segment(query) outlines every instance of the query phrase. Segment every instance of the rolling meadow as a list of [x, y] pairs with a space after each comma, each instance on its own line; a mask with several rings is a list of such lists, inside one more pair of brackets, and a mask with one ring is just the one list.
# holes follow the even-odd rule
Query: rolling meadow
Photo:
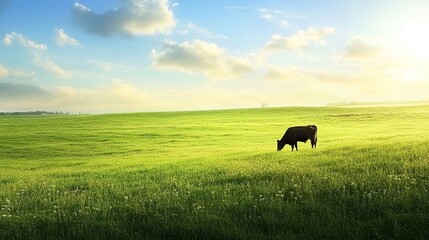
[[[55, 116], [0, 116], [0, 239], [429, 239], [429, 105], [414, 106], [356, 107], [297, 107], [206, 111]], [[276, 152], [276, 140], [281, 138], [289, 126], [315, 124], [318, 128], [318, 146], [312, 150], [310, 143], [299, 143], [299, 152], [291, 152], [288, 144], [281, 152]]]

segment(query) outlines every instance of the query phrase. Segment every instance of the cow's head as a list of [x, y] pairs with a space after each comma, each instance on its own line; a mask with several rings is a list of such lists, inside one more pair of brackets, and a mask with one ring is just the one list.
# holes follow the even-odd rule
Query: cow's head
[[279, 151], [283, 149], [285, 145], [285, 143], [281, 142], [283, 141], [277, 140], [277, 151]]

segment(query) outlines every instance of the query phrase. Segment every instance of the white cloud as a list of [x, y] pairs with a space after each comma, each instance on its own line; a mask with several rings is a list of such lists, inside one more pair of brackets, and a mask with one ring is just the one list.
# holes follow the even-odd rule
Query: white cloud
[[8, 99], [9, 98], [18, 99], [22, 98], [27, 99], [30, 97], [35, 96], [46, 95], [47, 91], [42, 89], [42, 88], [29, 84], [22, 84], [4, 83], [0, 83], [0, 99], [3, 101]]
[[352, 37], [347, 43], [347, 45], [344, 51], [341, 55], [340, 57], [345, 60], [367, 60], [375, 57], [382, 52], [382, 48], [360, 37]]
[[[46, 45], [42, 44], [38, 44], [26, 38], [22, 34], [14, 33], [7, 34], [3, 40], [4, 45], [12, 45], [14, 41], [16, 41], [26, 48], [32, 50], [42, 50], [40, 51], [31, 51], [30, 54], [32, 55], [34, 63], [38, 66], [55, 75], [56, 77], [68, 79], [73, 77], [73, 73], [66, 70], [50, 59], [49, 52], [43, 50], [47, 50]], [[15, 77], [34, 76], [35, 72], [29, 73], [18, 69], [14, 71], [9, 71], [9, 75]]]
[[272, 10], [264, 8], [260, 9], [259, 10], [259, 11], [261, 15], [262, 18], [265, 19], [269, 20], [273, 19]]
[[302, 30], [293, 35], [289, 37], [284, 37], [278, 34], [273, 35], [271, 41], [266, 44], [265, 49], [268, 50], [284, 50], [288, 49], [295, 50], [302, 50], [307, 48], [313, 45], [323, 45], [326, 43], [325, 38], [335, 32], [335, 28], [326, 28], [318, 29], [310, 27], [306, 30]]
[[282, 91], [284, 98], [284, 105], [317, 105], [345, 101], [382, 101], [395, 100], [400, 101], [422, 99], [427, 99], [422, 88], [429, 88], [429, 83], [420, 81], [410, 81], [406, 82], [397, 75], [393, 74], [389, 71], [366, 70], [362, 71], [331, 71], [308, 69], [296, 67], [289, 67], [269, 66], [264, 76], [266, 84], [276, 86], [272, 94], [277, 95]]
[[355, 84], [361, 82], [357, 76], [355, 76], [351, 73], [346, 73], [322, 71], [318, 71], [302, 69], [295, 66], [284, 68], [272, 65], [270, 65], [267, 71], [264, 76], [264, 80], [275, 81], [281, 81], [293, 83], [306, 84], [311, 84], [316, 82], [323, 83], [348, 84]]
[[[69, 86], [59, 86], [53, 89], [52, 92], [55, 99], [60, 100], [66, 102], [85, 105], [85, 102], [100, 106], [103, 103], [111, 103], [115, 105], [120, 104], [135, 104], [140, 105], [142, 101], [146, 100], [146, 96], [143, 90], [137, 89], [134, 85], [126, 83], [120, 80], [116, 80], [111, 83], [106, 85], [102, 85], [91, 89], [87, 88], [76, 88]], [[97, 108], [94, 106], [92, 111]]]
[[5, 77], [9, 75], [9, 72], [7, 68], [1, 65], [0, 66], [0, 78], [1, 78]]
[[170, 8], [168, 0], [126, 0], [125, 4], [116, 9], [100, 14], [94, 12], [85, 6], [79, 3], [74, 3], [74, 13], [73, 17], [75, 22], [85, 31], [94, 34], [102, 36], [108, 36], [116, 34], [127, 35], [152, 35], [156, 33], [167, 33], [174, 27], [176, 23], [172, 12]]
[[13, 32], [12, 33], [6, 34], [4, 38], [3, 39], [3, 44], [8, 46], [12, 45], [15, 41], [21, 44], [23, 47], [36, 50], [46, 50], [47, 48], [47, 46], [43, 44], [39, 44], [33, 41], [28, 39], [21, 34]]
[[[59, 86], [49, 90], [45, 90], [33, 85], [13, 84], [0, 82], [0, 109], [7, 111], [20, 111], [39, 110], [92, 113], [123, 112], [158, 111], [175, 110], [202, 110], [228, 108], [259, 107], [261, 103], [266, 102], [271, 106], [321, 105], [344, 101], [373, 101], [427, 99], [427, 93], [428, 83], [419, 82], [407, 83], [391, 81], [387, 84], [381, 84], [387, 82], [376, 82], [371, 85], [354, 83], [353, 88], [348, 84], [339, 84], [335, 82], [325, 82], [321, 80], [316, 81], [315, 76], [310, 76], [306, 81], [293, 80], [289, 81], [266, 81], [264, 88], [259, 89], [246, 85], [241, 87], [239, 91], [235, 89], [220, 88], [213, 85], [197, 88], [166, 88], [162, 91], [156, 90], [142, 89], [121, 80], [115, 80], [108, 84], [89, 88], [80, 88], [69, 86]], [[300, 69], [291, 69], [302, 76], [308, 74], [319, 75], [320, 72]]]
[[57, 77], [60, 78], [69, 79], [73, 77], [73, 73], [64, 69], [61, 67], [56, 63], [49, 59], [48, 57], [39, 55], [35, 54], [37, 55], [34, 55], [34, 62], [40, 67], [53, 74]]
[[34, 72], [27, 72], [22, 69], [16, 68], [18, 69], [9, 69], [1, 65], [0, 66], [0, 78], [10, 77], [17, 78], [30, 78], [36, 76], [36, 73]]
[[[312, 69], [308, 67], [303, 67], [289, 66], [283, 67], [268, 65], [263, 78], [267, 84], [274, 84], [280, 88], [286, 89], [294, 89], [294, 92], [300, 93], [304, 99], [309, 95], [315, 94], [320, 101], [329, 102], [352, 101], [374, 101], [401, 100], [426, 99], [422, 88], [429, 88], [429, 83], [427, 79], [429, 72], [427, 63], [420, 65], [410, 62], [405, 61], [393, 50], [389, 51], [388, 45], [381, 46], [371, 43], [360, 38], [352, 38], [340, 54], [332, 58], [335, 62], [335, 68]], [[288, 97], [290, 93], [285, 93]]]
[[25, 84], [0, 83], [0, 109], [7, 111], [18, 111], [45, 110], [52, 111], [101, 113], [112, 112], [147, 111], [153, 111], [158, 109], [156, 108], [163, 105], [158, 103], [160, 99], [155, 98], [149, 93], [130, 84], [125, 83], [121, 81], [114, 81], [113, 83], [92, 88], [79, 88], [68, 86], [58, 86], [50, 90], [45, 90], [33, 85]]
[[41, 102], [49, 102], [49, 92], [39, 87], [29, 84], [24, 84], [4, 83], [0, 82], [0, 109], [4, 111], [21, 111], [38, 110], [42, 110], [38, 104]]
[[96, 66], [104, 71], [109, 72], [110, 72], [118, 68], [118, 67], [122, 67], [124, 66], [119, 66], [116, 64], [114, 64], [107, 62], [96, 60], [90, 60], [89, 63]]
[[400, 49], [396, 46], [388, 44], [390, 39], [380, 39], [378, 40], [384, 44], [376, 44], [362, 37], [354, 37], [347, 41], [344, 48], [338, 53], [334, 55], [331, 59], [335, 61], [338, 66], [344, 69], [353, 69], [362, 73], [361, 79], [369, 79], [375, 81], [383, 81], [411, 83], [412, 82], [427, 82], [427, 77], [429, 73], [429, 66], [428, 61], [421, 61], [418, 59], [412, 58], [408, 58], [402, 55]]
[[254, 70], [254, 66], [250, 63], [248, 59], [237, 57], [233, 57], [227, 56], [223, 49], [222, 49], [215, 44], [198, 40], [194, 40], [192, 43], [186, 42], [179, 44], [174, 42], [166, 41], [164, 43], [164, 50], [160, 52], [152, 50], [153, 65], [159, 69], [175, 70], [194, 73], [203, 73], [208, 77], [214, 79], [231, 79], [238, 78]]
[[236, 11], [248, 10], [249, 8], [250, 7], [242, 6], [227, 6], [226, 9], [231, 10], [238, 10]]
[[[120, 80], [116, 80], [106, 85], [99, 86], [92, 88], [79, 88], [68, 86], [59, 86], [49, 90], [44, 90], [36, 86], [32, 85], [4, 84], [0, 83], [0, 109], [7, 111], [15, 111], [42, 110], [54, 111], [94, 113], [155, 111], [201, 109], [237, 108], [245, 106], [250, 107], [260, 106], [266, 96], [260, 93], [256, 90], [242, 89], [240, 91], [215, 88], [175, 89], [167, 89], [161, 92], [141, 89], [133, 85]], [[2, 96], [3, 91], [11, 93], [6, 96]]]
[[206, 36], [209, 38], [214, 38], [227, 39], [227, 37], [222, 35], [215, 34], [206, 29], [203, 28], [193, 23], [188, 23], [187, 25], [181, 26], [177, 33], [185, 35], [187, 34], [194, 33], [198, 35]]
[[74, 7], [78, 10], [82, 12], [90, 12], [91, 10], [85, 6], [77, 2], [74, 4]]
[[32, 78], [36, 77], [36, 73], [34, 71], [30, 72], [28, 72], [22, 69], [16, 68], [18, 69], [15, 69], [11, 70], [11, 74], [10, 74], [12, 77], [25, 79]]
[[270, 65], [272, 66], [269, 66], [267, 71], [264, 76], [265, 81], [266, 80], [273, 81], [299, 81], [305, 79], [307, 79], [307, 73], [301, 70], [296, 67], [282, 68], [276, 66]]
[[67, 34], [65, 33], [64, 29], [61, 29], [55, 28], [55, 38], [54, 38], [58, 45], [63, 46], [67, 45], [74, 46], [80, 46], [80, 42], [75, 39], [71, 37]]
[[268, 21], [276, 23], [282, 26], [287, 26], [289, 25], [288, 18], [291, 18], [291, 16], [287, 13], [284, 11], [273, 9], [265, 8], [261, 8], [257, 10], [260, 14], [261, 18], [262, 18]]

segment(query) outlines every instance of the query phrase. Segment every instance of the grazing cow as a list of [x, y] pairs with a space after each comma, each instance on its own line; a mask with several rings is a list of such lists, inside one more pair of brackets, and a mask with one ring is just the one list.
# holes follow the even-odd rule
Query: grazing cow
[[292, 145], [291, 146], [293, 151], [295, 146], [296, 151], [298, 151], [298, 147], [297, 143], [298, 141], [306, 143], [310, 138], [312, 147], [316, 148], [317, 140], [317, 127], [314, 125], [309, 125], [307, 126], [297, 126], [288, 128], [281, 140], [277, 140], [277, 151], [279, 151], [283, 149], [286, 144]]

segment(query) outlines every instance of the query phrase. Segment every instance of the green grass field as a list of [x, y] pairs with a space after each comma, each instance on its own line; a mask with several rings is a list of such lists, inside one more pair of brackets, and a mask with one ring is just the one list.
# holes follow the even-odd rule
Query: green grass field
[[[341, 108], [278, 108], [188, 112], [63, 116], [0, 116], [0, 239], [332, 239], [429, 239], [429, 106], [406, 106], [402, 107]], [[317, 124], [319, 141], [317, 149], [311, 149], [310, 143], [299, 143], [299, 152], [290, 152], [290, 145], [280, 152], [276, 152], [276, 140], [281, 138], [287, 126]]]

